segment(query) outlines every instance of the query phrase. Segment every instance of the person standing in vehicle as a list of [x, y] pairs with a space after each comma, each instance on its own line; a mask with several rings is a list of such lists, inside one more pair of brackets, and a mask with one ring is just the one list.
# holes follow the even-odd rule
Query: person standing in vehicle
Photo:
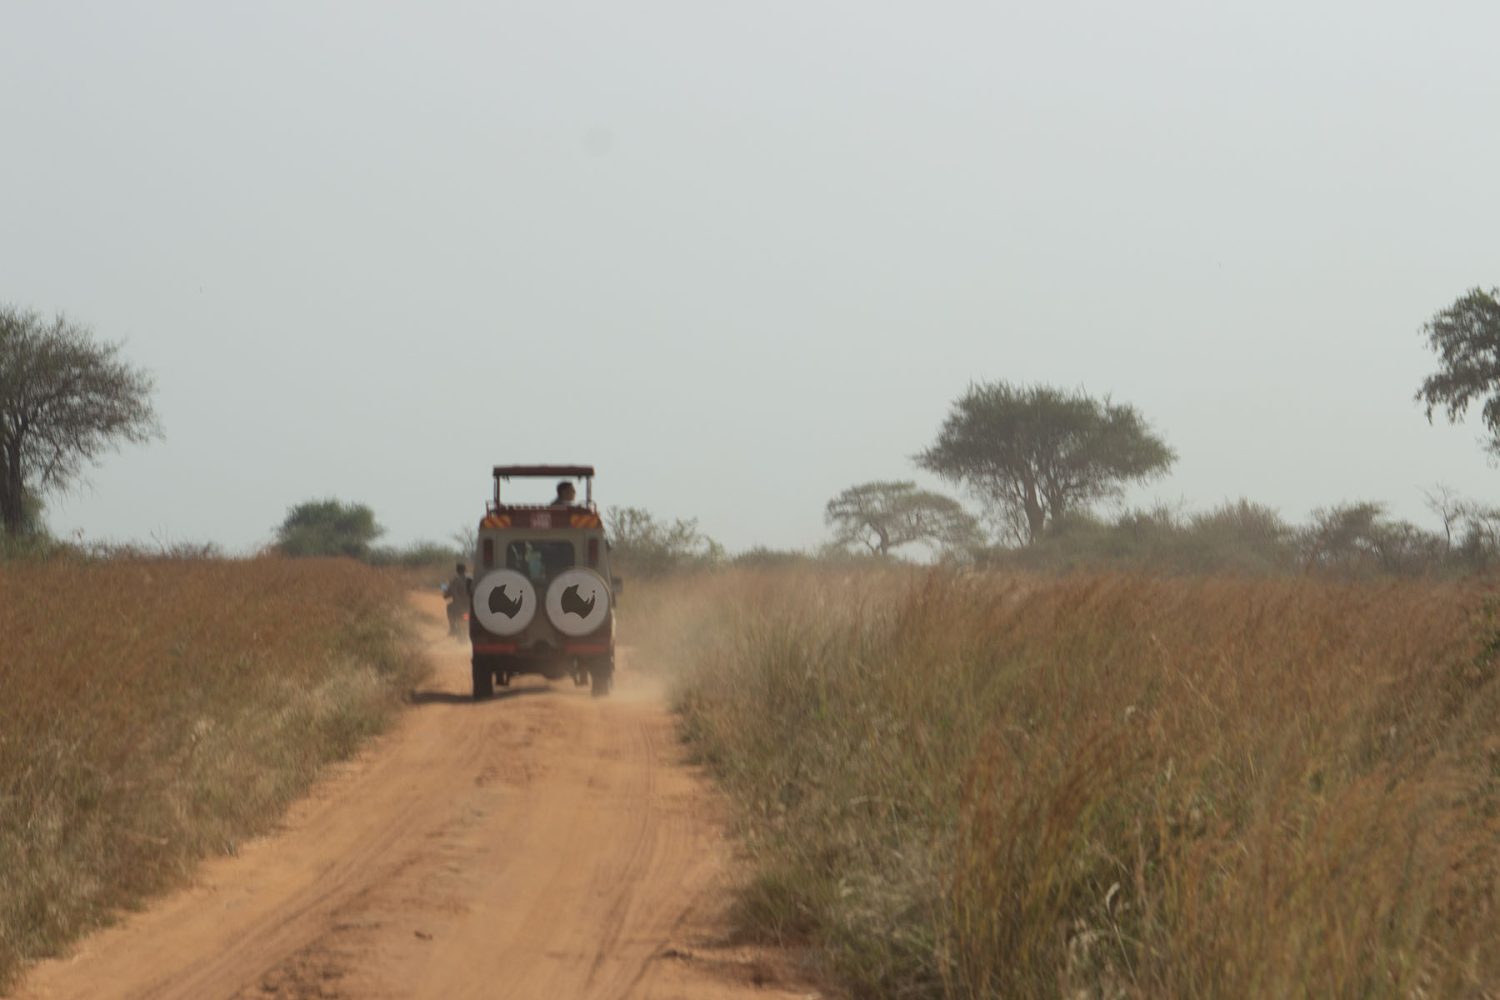
[[460, 635], [465, 616], [470, 610], [472, 581], [466, 572], [466, 564], [461, 562], [457, 564], [455, 574], [445, 586], [447, 601], [447, 615], [450, 635]]
[[575, 503], [576, 495], [576, 487], [570, 482], [565, 480], [558, 483], [557, 488], [557, 494], [552, 503], [553, 506], [571, 506]]

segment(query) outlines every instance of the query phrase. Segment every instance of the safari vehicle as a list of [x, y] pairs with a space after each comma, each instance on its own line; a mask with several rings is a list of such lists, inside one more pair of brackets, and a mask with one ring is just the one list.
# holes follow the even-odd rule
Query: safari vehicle
[[[579, 687], [591, 683], [593, 696], [605, 696], [611, 691], [614, 668], [614, 602], [620, 583], [610, 573], [609, 548], [592, 494], [593, 466], [515, 466], [494, 467], [494, 496], [479, 526], [469, 627], [472, 650], [473, 697], [479, 700], [493, 695], [495, 683], [506, 687], [517, 674], [540, 674], [552, 680], [570, 676]], [[514, 478], [539, 478], [566, 482], [584, 480], [585, 500], [542, 505], [507, 503], [502, 496], [502, 484]]]

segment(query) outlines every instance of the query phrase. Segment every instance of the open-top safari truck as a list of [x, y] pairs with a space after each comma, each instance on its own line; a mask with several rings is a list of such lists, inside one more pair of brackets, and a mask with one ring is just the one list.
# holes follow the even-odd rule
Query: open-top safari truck
[[[610, 693], [614, 668], [614, 599], [620, 582], [610, 574], [609, 546], [592, 494], [593, 467], [581, 465], [495, 466], [494, 496], [478, 529], [470, 622], [474, 698], [491, 697], [496, 682], [505, 687], [515, 675], [532, 673], [555, 679], [570, 675], [579, 686], [591, 683], [595, 697]], [[517, 477], [559, 480], [558, 497], [550, 504], [509, 504], [502, 496], [502, 484]], [[579, 502], [562, 486], [583, 480], [585, 497]]]

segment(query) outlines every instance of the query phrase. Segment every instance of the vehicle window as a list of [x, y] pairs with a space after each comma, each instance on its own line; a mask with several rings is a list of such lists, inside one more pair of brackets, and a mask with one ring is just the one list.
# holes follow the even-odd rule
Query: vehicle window
[[534, 582], [542, 582], [575, 565], [576, 561], [573, 543], [569, 541], [551, 540], [524, 540], [509, 543], [506, 548], [505, 567], [521, 572]]

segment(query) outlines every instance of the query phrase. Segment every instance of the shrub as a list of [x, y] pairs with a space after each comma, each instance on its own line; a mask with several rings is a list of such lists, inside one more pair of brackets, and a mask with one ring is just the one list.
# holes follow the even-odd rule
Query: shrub
[[450, 572], [457, 561], [468, 561], [472, 556], [459, 550], [458, 545], [426, 541], [419, 541], [402, 548], [381, 547], [371, 550], [368, 561], [374, 566], [392, 566], [408, 569], [417, 569]]
[[693, 519], [661, 520], [642, 508], [620, 507], [607, 511], [606, 526], [611, 545], [612, 565], [627, 574], [648, 577], [687, 570], [701, 569], [721, 563], [725, 557], [723, 547], [701, 532]]
[[374, 512], [366, 505], [327, 499], [305, 502], [290, 509], [276, 533], [276, 548], [281, 554], [294, 557], [321, 556], [343, 556], [359, 559], [367, 559], [372, 543], [385, 531], [376, 522]]

